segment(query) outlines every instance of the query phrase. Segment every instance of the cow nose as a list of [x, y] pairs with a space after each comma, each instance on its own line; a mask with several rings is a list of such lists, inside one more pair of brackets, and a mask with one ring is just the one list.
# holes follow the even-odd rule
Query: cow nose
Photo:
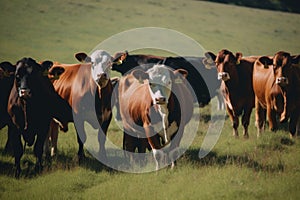
[[101, 73], [97, 75], [97, 77], [99, 80], [103, 79], [107, 79], [107, 74], [105, 73]]
[[25, 88], [19, 90], [19, 97], [22, 98], [28, 98], [26, 97], [30, 96], [30, 89], [23, 89]]
[[219, 73], [218, 74], [218, 80], [221, 80], [226, 81], [230, 79], [230, 77], [229, 73], [225, 72], [221, 72]]
[[166, 102], [166, 98], [164, 97], [157, 97], [155, 98], [156, 104], [165, 104]]
[[284, 77], [279, 77], [277, 78], [276, 79], [276, 84], [280, 85], [281, 86], [286, 86], [288, 83], [288, 78]]

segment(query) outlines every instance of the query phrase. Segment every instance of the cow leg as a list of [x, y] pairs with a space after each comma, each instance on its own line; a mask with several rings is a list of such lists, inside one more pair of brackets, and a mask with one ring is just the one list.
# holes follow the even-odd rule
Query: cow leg
[[147, 124], [143, 126], [145, 130], [146, 135], [148, 139], [148, 141], [152, 149], [154, 158], [156, 163], [156, 170], [160, 169], [160, 167], [164, 164], [165, 156], [164, 152], [161, 150], [162, 146], [160, 144], [159, 136], [158, 138], [157, 135], [154, 135], [154, 131], [153, 127], [148, 126]]
[[57, 154], [57, 147], [58, 137], [59, 127], [59, 123], [58, 125], [55, 121], [51, 120], [50, 126], [51, 132], [50, 131], [51, 136], [50, 134], [51, 140], [51, 150], [50, 154], [52, 158], [53, 157]]
[[227, 106], [226, 107], [227, 111], [231, 120], [233, 129], [233, 136], [237, 137], [239, 136], [238, 133], [239, 120], [237, 116], [235, 116], [232, 110]]
[[220, 94], [222, 93], [218, 91], [216, 97], [217, 95], [218, 106], [218, 110], [224, 110], [225, 106], [224, 105], [224, 99], [222, 94]]
[[44, 126], [41, 126], [38, 130], [37, 134], [37, 138], [34, 147], [34, 153], [37, 159], [36, 165], [35, 168], [36, 172], [40, 173], [42, 171], [43, 167], [42, 163], [43, 147], [48, 134], [49, 122], [48, 124], [44, 124]]
[[105, 146], [106, 138], [108, 127], [110, 123], [110, 122], [111, 117], [110, 119], [102, 123], [101, 128], [102, 130], [99, 129], [98, 134], [98, 142], [100, 146], [99, 149], [100, 147], [99, 153], [102, 158], [106, 160], [107, 158]]
[[20, 133], [14, 125], [11, 128], [11, 138], [13, 146], [14, 155], [15, 161], [15, 168], [16, 166], [15, 177], [18, 178], [19, 178], [21, 172], [20, 161], [23, 154], [23, 146], [21, 140], [21, 135]]
[[[86, 138], [86, 134], [84, 130], [84, 123], [83, 121], [80, 121], [76, 122], [76, 124], [75, 129], [76, 127], [77, 142], [79, 147], [77, 155], [78, 155], [78, 158], [79, 164], [85, 157], [83, 146], [84, 142], [85, 144]], [[81, 138], [79, 134], [79, 133], [81, 133]]]
[[57, 146], [58, 134], [59, 124], [57, 123], [53, 120], [51, 120], [49, 129], [47, 138], [46, 138], [44, 146], [44, 150], [47, 157], [48, 156], [54, 157], [56, 155], [57, 151]]
[[139, 160], [140, 158], [139, 162], [141, 166], [144, 166], [146, 164], [145, 161], [146, 163], [145, 158], [145, 153], [148, 145], [148, 141], [147, 138], [137, 138], [137, 145], [139, 156]]
[[300, 118], [299, 116], [296, 128], [296, 136], [299, 136], [300, 134]]
[[264, 130], [264, 127], [266, 119], [266, 110], [262, 107], [258, 101], [257, 97], [256, 99], [255, 97], [255, 104], [256, 110], [255, 115], [256, 119], [257, 133], [257, 137], [261, 137], [260, 136]]
[[270, 106], [267, 106], [267, 116], [269, 124], [269, 130], [272, 131], [276, 131], [277, 129], [276, 114], [276, 113], [273, 109], [272, 110]]
[[7, 134], [8, 136], [7, 141], [5, 145], [4, 151], [5, 153], [13, 155], [13, 151], [12, 136], [12, 130], [11, 125], [8, 125], [8, 130]]
[[[135, 151], [135, 150], [137, 146], [138, 140], [137, 142], [138, 138], [126, 133], [125, 129], [124, 131], [123, 138], [123, 145], [124, 155], [126, 159], [129, 159], [129, 162], [134, 162], [134, 160], [133, 155], [131, 153], [136, 152]], [[128, 152], [132, 152], [130, 153]]]
[[290, 136], [291, 138], [295, 137], [296, 130], [299, 119], [299, 112], [297, 111], [295, 111], [291, 113], [289, 124], [289, 128]]
[[242, 124], [244, 129], [243, 134], [244, 138], [249, 138], [248, 128], [250, 121], [250, 117], [252, 110], [252, 108], [248, 108], [244, 110], [244, 113], [242, 117]]

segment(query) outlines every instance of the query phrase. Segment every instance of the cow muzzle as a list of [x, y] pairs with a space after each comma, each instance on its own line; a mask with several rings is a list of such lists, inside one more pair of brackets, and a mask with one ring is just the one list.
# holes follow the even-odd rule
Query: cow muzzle
[[159, 105], [166, 104], [167, 102], [165, 97], [156, 97], [155, 99], [155, 103]]
[[288, 85], [289, 81], [288, 82], [288, 78], [284, 77], [278, 77], [277, 79], [276, 77], [276, 82], [275, 83], [280, 86], [283, 87], [287, 85]]
[[226, 81], [230, 79], [230, 77], [229, 73], [225, 72], [221, 72], [219, 73], [218, 74], [218, 80], [221, 80]]
[[101, 88], [105, 87], [107, 84], [109, 79], [108, 78], [107, 74], [105, 73], [100, 73], [102, 74], [98, 74], [97, 77], [96, 81]]
[[19, 97], [22, 98], [26, 99], [27, 98], [31, 96], [31, 92], [30, 89], [21, 89], [20, 87], [19, 92]]

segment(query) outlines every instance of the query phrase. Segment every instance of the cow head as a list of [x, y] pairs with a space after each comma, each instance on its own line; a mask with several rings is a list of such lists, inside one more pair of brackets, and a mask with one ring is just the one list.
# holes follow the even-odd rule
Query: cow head
[[126, 59], [128, 55], [128, 51], [124, 51], [126, 52], [120, 52], [115, 54], [113, 60], [113, 65], [121, 65], [125, 60], [126, 62]]
[[79, 53], [75, 54], [75, 57], [81, 62], [87, 63], [91, 63], [92, 64], [91, 68], [92, 66], [91, 74], [92, 72], [92, 77], [97, 84], [102, 88], [106, 86], [108, 82], [110, 77], [109, 76], [110, 70], [112, 63], [112, 58], [107, 52], [100, 50], [95, 50], [89, 57], [87, 54], [83, 53]]
[[164, 105], [168, 103], [168, 100], [171, 94], [172, 86], [172, 84], [175, 84], [182, 83], [182, 78], [185, 78], [187, 75], [187, 71], [182, 69], [178, 69], [174, 71], [171, 70], [164, 65], [158, 64], [159, 65], [155, 65], [151, 68], [145, 72], [141, 70], [134, 70], [131, 74], [143, 84], [144, 80], [148, 80], [148, 85], [153, 104]]
[[271, 66], [273, 67], [273, 71], [275, 84], [283, 88], [287, 86], [289, 84], [289, 80], [293, 75], [292, 64], [295, 64], [299, 62], [299, 57], [291, 57], [290, 53], [285, 52], [281, 51], [275, 54], [273, 58], [271, 58], [264, 56], [259, 58], [259, 60], [267, 69], [270, 65]]
[[45, 62], [44, 65], [39, 65], [36, 61], [31, 58], [23, 58], [22, 60], [18, 61], [16, 65], [15, 78], [15, 85], [18, 92], [19, 97], [23, 99], [28, 99], [32, 94], [33, 86], [37, 84], [36, 83], [38, 75], [39, 74], [41, 75], [44, 70], [47, 69], [52, 66], [51, 62]]
[[223, 49], [217, 54], [219, 55], [214, 55], [213, 53], [209, 52], [204, 56], [208, 57], [209, 56], [215, 63], [217, 68], [218, 74], [218, 79], [221, 80], [225, 81], [225, 82], [233, 78], [236, 79], [238, 78], [237, 73], [236, 67], [240, 62], [240, 60], [242, 56], [242, 54], [238, 52], [235, 56], [232, 52], [231, 52], [225, 49]]

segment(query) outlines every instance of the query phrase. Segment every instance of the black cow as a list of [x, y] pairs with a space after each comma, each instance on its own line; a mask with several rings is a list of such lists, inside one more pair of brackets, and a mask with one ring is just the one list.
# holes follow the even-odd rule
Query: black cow
[[[15, 66], [8, 62], [3, 62], [1, 63], [0, 64], [0, 89], [1, 93], [0, 98], [0, 129], [1, 129], [7, 125], [9, 125], [9, 122], [8, 124], [10, 118], [8, 113], [7, 110], [8, 98], [10, 94], [11, 89], [13, 85], [14, 79]], [[10, 139], [10, 127], [8, 127], [8, 138], [7, 142], [5, 146], [5, 152], [10, 153], [12, 153], [12, 147]]]
[[50, 72], [47, 70], [52, 66], [52, 62], [46, 61], [41, 64], [36, 63], [36, 61], [31, 58], [24, 58], [16, 63], [16, 67], [13, 86], [8, 101], [8, 113], [11, 117], [10, 121], [11, 129], [11, 138], [13, 145], [16, 170], [15, 176], [19, 177], [21, 171], [20, 160], [23, 154], [23, 147], [21, 137], [22, 135], [26, 145], [31, 146], [35, 143], [34, 148], [34, 153], [37, 158], [36, 169], [38, 171], [42, 169], [42, 163], [43, 145], [48, 132], [50, 121], [53, 117], [57, 119], [63, 124], [63, 130], [66, 130], [67, 124], [72, 118], [72, 114], [71, 109], [67, 102], [60, 97], [55, 91], [53, 86], [48, 76], [56, 77], [63, 72], [61, 68], [52, 68]]
[[212, 69], [205, 68], [208, 66], [213, 66], [215, 62], [206, 62], [207, 58], [203, 57], [164, 57], [149, 55], [129, 55], [128, 52], [124, 52], [115, 54], [114, 58], [114, 62], [112, 66], [112, 70], [118, 71], [123, 75], [132, 70], [133, 69], [140, 68], [145, 71], [152, 67], [155, 64], [160, 63], [165, 65], [171, 68], [176, 70], [181, 68], [186, 70], [189, 75], [187, 79], [193, 90], [195, 94], [200, 107], [207, 105], [214, 96], [218, 95], [218, 90], [220, 86], [221, 81], [217, 80], [217, 73], [216, 68]]

